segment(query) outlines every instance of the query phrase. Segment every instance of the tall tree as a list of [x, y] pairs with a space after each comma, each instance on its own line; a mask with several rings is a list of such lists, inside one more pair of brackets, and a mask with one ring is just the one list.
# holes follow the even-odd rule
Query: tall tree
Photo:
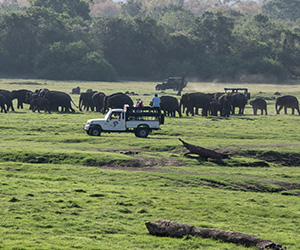
[[90, 19], [89, 11], [89, 6], [88, 2], [81, 0], [29, 0], [31, 4], [31, 6], [42, 7], [52, 9], [54, 12], [59, 13], [67, 13], [70, 17], [74, 18], [75, 17], [80, 17], [84, 19], [85, 20]]
[[264, 5], [262, 9], [264, 14], [270, 17], [270, 18], [279, 19], [286, 20], [284, 19], [289, 19], [293, 21], [295, 21], [300, 18], [299, 14], [300, 12], [300, 0], [273, 0], [268, 2]]

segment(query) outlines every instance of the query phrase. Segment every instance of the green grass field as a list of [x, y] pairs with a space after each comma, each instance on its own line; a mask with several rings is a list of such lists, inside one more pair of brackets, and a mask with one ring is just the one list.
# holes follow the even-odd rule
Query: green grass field
[[[209, 93], [223, 91], [224, 87], [248, 87], [252, 97], [268, 97], [268, 116], [254, 116], [251, 107], [247, 105], [245, 115], [225, 117], [167, 117], [162, 129], [151, 133], [147, 139], [138, 138], [130, 133], [102, 133], [100, 137], [90, 137], [83, 131], [83, 124], [89, 119], [104, 116], [95, 112], [85, 112], [68, 113], [54, 112], [50, 114], [28, 111], [28, 105], [22, 110], [0, 114], [0, 249], [246, 249], [245, 247], [213, 240], [199, 238], [179, 239], [150, 236], [144, 223], [162, 218], [196, 226], [243, 232], [276, 242], [290, 249], [299, 249], [300, 243], [300, 152], [299, 115], [293, 115], [275, 114], [275, 92], [296, 95], [300, 100], [300, 84], [275, 85], [267, 84], [243, 84], [189, 83], [182, 93], [198, 91]], [[80, 85], [82, 93], [90, 88], [109, 94], [120, 91], [135, 92], [131, 99], [142, 98], [147, 105], [155, 92], [155, 82], [64, 82], [28, 79], [0, 79], [0, 89], [14, 90], [47, 88], [70, 93], [72, 88]], [[189, 157], [183, 156], [187, 150], [178, 139], [180, 138], [189, 143], [211, 149], [224, 151], [230, 155], [223, 166], [208, 162], [194, 156]], [[249, 162], [265, 161], [270, 167], [245, 167]], [[167, 90], [157, 94], [177, 96], [175, 91]], [[77, 104], [79, 95], [70, 95]]]

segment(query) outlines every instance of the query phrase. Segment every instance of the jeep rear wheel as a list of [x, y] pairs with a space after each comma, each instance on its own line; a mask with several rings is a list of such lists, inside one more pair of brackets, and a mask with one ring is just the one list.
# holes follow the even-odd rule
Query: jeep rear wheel
[[91, 129], [90, 127], [89, 134], [91, 136], [100, 136], [101, 134], [101, 128], [97, 127], [92, 127]]
[[146, 138], [148, 136], [149, 132], [149, 130], [145, 127], [140, 127], [142, 128], [138, 128], [135, 133], [136, 136], [142, 138]]

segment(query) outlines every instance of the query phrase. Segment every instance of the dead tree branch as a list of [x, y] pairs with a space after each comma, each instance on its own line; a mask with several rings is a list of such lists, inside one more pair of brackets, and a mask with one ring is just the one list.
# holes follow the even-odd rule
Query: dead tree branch
[[188, 153], [185, 153], [185, 155], [194, 154], [196, 154], [203, 158], [216, 163], [223, 163], [222, 159], [225, 159], [230, 157], [226, 154], [221, 153], [208, 149], [198, 146], [190, 144], [185, 142], [182, 139], [178, 138], [189, 151]]
[[212, 238], [216, 240], [221, 240], [225, 242], [238, 244], [243, 245], [247, 247], [257, 247], [261, 249], [265, 249], [282, 250], [287, 249], [279, 244], [272, 241], [268, 240], [261, 239], [253, 235], [237, 232], [216, 229], [210, 228], [205, 228], [195, 227], [190, 225], [168, 220], [161, 219], [155, 222], [147, 222], [146, 226], [148, 230], [151, 235], [181, 238], [187, 236], [193, 236], [205, 238]]

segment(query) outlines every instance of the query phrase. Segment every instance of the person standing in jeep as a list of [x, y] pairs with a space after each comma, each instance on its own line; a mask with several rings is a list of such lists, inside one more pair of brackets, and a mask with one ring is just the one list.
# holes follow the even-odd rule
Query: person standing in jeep
[[177, 96], [181, 96], [181, 93], [184, 87], [185, 87], [185, 83], [186, 73], [184, 72], [182, 76], [182, 78], [178, 85], [178, 89]]
[[158, 98], [158, 94], [157, 95], [156, 93], [152, 99], [151, 103], [152, 105], [151, 106], [155, 108], [160, 108], [160, 103], [161, 101], [159, 97]]

